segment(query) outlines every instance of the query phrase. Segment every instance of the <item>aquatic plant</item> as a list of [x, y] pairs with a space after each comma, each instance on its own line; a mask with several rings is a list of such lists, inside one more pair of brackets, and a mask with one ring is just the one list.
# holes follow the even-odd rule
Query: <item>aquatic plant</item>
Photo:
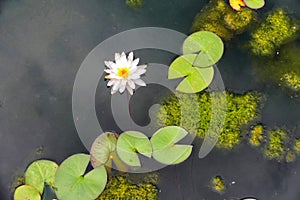
[[279, 128], [274, 128], [276, 129], [269, 130], [268, 133], [268, 142], [264, 150], [264, 155], [269, 159], [275, 159], [279, 161], [282, 161], [284, 158], [286, 154], [287, 148], [286, 150], [287, 135], [287, 131], [283, 129]]
[[143, 1], [141, 0], [126, 0], [126, 4], [130, 7], [136, 9], [137, 9], [143, 5]]
[[238, 12], [232, 10], [230, 6], [222, 0], [212, 0], [195, 16], [193, 24], [191, 28], [192, 32], [203, 31], [209, 31], [213, 32], [225, 40], [229, 40], [233, 38], [234, 35], [242, 33], [246, 31], [251, 24], [256, 18], [256, 12], [250, 9], [246, 8], [242, 9], [242, 11]]
[[183, 54], [185, 55], [179, 57], [172, 62], [169, 69], [168, 76], [169, 79], [174, 79], [183, 77], [187, 77], [177, 86], [176, 90], [187, 93], [194, 93], [199, 92], [203, 90], [209, 86], [213, 79], [214, 73], [214, 69], [212, 66], [218, 62], [223, 55], [224, 47], [222, 40], [215, 34], [211, 32], [205, 31], [200, 31], [191, 35], [184, 41], [183, 46]]
[[263, 126], [259, 124], [260, 125], [256, 125], [253, 127], [252, 128], [250, 132], [249, 143], [253, 146], [257, 146], [261, 145], [261, 144], [264, 139], [264, 128]]
[[300, 139], [296, 139], [294, 144], [293, 148], [297, 154], [300, 154]]
[[261, 8], [265, 5], [265, 1], [263, 0], [243, 0], [246, 6], [252, 9], [257, 9]]
[[285, 157], [286, 162], [290, 163], [291, 162], [295, 161], [296, 159], [296, 154], [294, 152], [290, 151], [288, 151]]
[[41, 200], [41, 196], [38, 190], [32, 186], [28, 185], [23, 185], [19, 187], [18, 187], [15, 192], [14, 195], [14, 200]]
[[280, 46], [293, 40], [297, 37], [299, 29], [299, 25], [293, 18], [289, 17], [285, 11], [281, 9], [277, 9], [270, 13], [269, 13], [265, 19], [256, 30], [252, 31], [251, 38], [248, 45], [251, 51], [254, 55], [263, 56], [274, 56], [276, 51]]
[[[158, 118], [158, 125], [163, 126], [180, 125], [190, 133], [204, 138], [210, 125], [211, 114], [211, 98], [218, 102], [218, 95], [213, 92], [211, 93], [203, 92], [201, 93], [197, 93], [197, 97], [188, 94], [178, 93], [178, 95], [183, 103], [181, 108], [176, 96], [170, 96], [163, 101], [160, 109], [157, 114]], [[263, 97], [261, 94], [253, 92], [249, 92], [242, 95], [233, 94], [233, 93], [226, 92], [227, 106], [227, 112], [222, 132], [219, 137], [217, 147], [230, 149], [239, 144], [243, 136], [241, 132], [242, 127], [261, 118], [259, 114], [262, 103]], [[181, 114], [181, 110], [186, 110], [189, 114], [182, 118]], [[201, 110], [196, 110], [197, 107]]]
[[244, 8], [245, 6], [245, 4], [243, 0], [229, 0], [229, 3], [232, 8], [237, 11], [241, 11], [243, 6]]
[[256, 59], [253, 69], [255, 76], [259, 81], [263, 81], [269, 83], [279, 86], [292, 92], [296, 92], [300, 91], [300, 48], [295, 44], [288, 44], [281, 47], [276, 56], [276, 58], [272, 59], [264, 58]]
[[106, 186], [105, 190], [101, 194], [96, 200], [109, 200], [114, 199], [125, 200], [129, 199], [142, 200], [148, 199], [146, 200], [154, 200], [158, 199], [158, 187], [157, 189], [158, 178], [157, 174], [150, 174], [144, 175], [144, 179], [137, 181], [132, 181], [130, 177], [133, 175], [124, 174], [122, 175], [117, 175], [110, 177]]
[[215, 176], [211, 181], [211, 188], [215, 191], [219, 193], [225, 192], [224, 191], [226, 188], [223, 178], [220, 176]]

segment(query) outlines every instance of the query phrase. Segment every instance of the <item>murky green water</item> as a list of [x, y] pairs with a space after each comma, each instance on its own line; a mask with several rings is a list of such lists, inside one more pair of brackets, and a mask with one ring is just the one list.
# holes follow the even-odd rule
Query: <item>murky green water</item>
[[[85, 57], [98, 43], [115, 34], [128, 29], [147, 26], [167, 27], [188, 34], [194, 17], [207, 1], [195, 0], [184, 1], [180, 0], [167, 1], [149, 0], [144, 0], [144, 6], [136, 11], [130, 8], [122, 1], [93, 0], [89, 1], [79, 0], [45, 1], [35, 0], [9, 0], [0, 2], [1, 11], [0, 16], [0, 101], [2, 105], [0, 109], [0, 199], [11, 199], [9, 190], [14, 175], [22, 172], [28, 163], [40, 157], [52, 159], [60, 162], [69, 155], [80, 152], [86, 152], [77, 134], [73, 123], [71, 101], [73, 84], [77, 70]], [[171, 166], [161, 170], [160, 199], [204, 199], [208, 200], [231, 199], [237, 199], [248, 196], [254, 196], [262, 200], [295, 200], [300, 199], [300, 193], [298, 187], [300, 176], [300, 165], [299, 161], [289, 164], [279, 164], [275, 161], [266, 161], [260, 153], [246, 144], [242, 144], [232, 152], [225, 152], [216, 149], [204, 159], [198, 159], [196, 152], [187, 161], [177, 166]], [[269, 87], [254, 80], [251, 68], [252, 62], [248, 55], [237, 48], [241, 38], [231, 42], [226, 48], [225, 54], [218, 66], [221, 73], [226, 87], [231, 91], [240, 92], [251, 90], [256, 90], [268, 94], [268, 99], [262, 115], [262, 122], [268, 126], [283, 125], [292, 128], [299, 126], [300, 113], [300, 100], [291, 97], [274, 86]], [[262, 14], [270, 9], [274, 5], [288, 9], [295, 18], [300, 19], [300, 2], [296, 0], [282, 1], [277, 0], [268, 3], [266, 7], [258, 12]], [[221, 175], [229, 185], [225, 193], [221, 195], [214, 192], [209, 188], [209, 180], [216, 175]], [[163, 55], [158, 61], [167, 61], [173, 56]], [[139, 52], [146, 59], [152, 60], [150, 56], [146, 53]], [[36, 152], [41, 146], [43, 150], [42, 155]], [[195, 150], [200, 149], [197, 140]]]

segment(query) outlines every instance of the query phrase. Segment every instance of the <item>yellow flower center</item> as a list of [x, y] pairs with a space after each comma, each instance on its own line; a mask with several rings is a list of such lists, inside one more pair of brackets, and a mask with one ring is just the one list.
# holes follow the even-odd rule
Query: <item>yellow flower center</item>
[[122, 77], [123, 78], [128, 78], [130, 70], [130, 69], [126, 67], [121, 67], [123, 68], [118, 68], [118, 73], [117, 71], [118, 76]]

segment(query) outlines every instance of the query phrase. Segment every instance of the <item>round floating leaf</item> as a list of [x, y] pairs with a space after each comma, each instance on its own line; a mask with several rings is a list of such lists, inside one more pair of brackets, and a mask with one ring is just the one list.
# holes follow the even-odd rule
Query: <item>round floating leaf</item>
[[183, 77], [188, 75], [193, 71], [193, 67], [192, 65], [197, 56], [197, 54], [186, 54], [188, 55], [184, 55], [177, 58], [172, 62], [169, 68], [168, 75], [168, 79], [173, 79]]
[[199, 53], [193, 63], [193, 66], [200, 67], [207, 67], [213, 65], [219, 61], [223, 54], [224, 48], [223, 42], [222, 41], [220, 37], [213, 33], [208, 31], [200, 31], [191, 35], [184, 41], [183, 48], [183, 54], [190, 54]]
[[141, 166], [141, 164], [137, 153], [139, 153], [145, 156], [150, 158], [152, 153], [152, 149], [151, 144], [147, 136], [140, 132], [134, 131], [129, 131], [122, 133], [118, 139], [117, 144], [117, 153], [122, 161], [129, 165], [129, 166], [133, 166], [137, 167]]
[[110, 133], [108, 132], [102, 134], [96, 138], [92, 145], [90, 153], [91, 157], [91, 163], [94, 168], [95, 168], [102, 165], [107, 163], [113, 151], [114, 152], [115, 150], [117, 141], [116, 136], [114, 133]]
[[174, 126], [168, 126], [163, 128], [162, 128], [155, 132], [150, 140], [152, 144], [153, 150], [153, 155], [154, 159], [164, 164], [168, 165], [181, 163], [189, 157], [192, 151], [192, 147], [191, 145], [187, 145], [177, 144], [176, 143], [182, 139], [188, 134], [187, 131], [180, 127]]
[[55, 162], [47, 160], [39, 160], [34, 162], [27, 168], [27, 169], [25, 173], [25, 184], [30, 185], [34, 187], [42, 194], [44, 189], [44, 184], [46, 183], [51, 186], [55, 185], [54, 184], [55, 174], [57, 170], [58, 166]]
[[263, 0], [244, 0], [244, 2], [246, 5], [248, 7], [252, 9], [257, 9], [261, 8], [265, 5], [265, 1]]
[[41, 200], [41, 197], [39, 191], [33, 187], [29, 185], [23, 185], [19, 187], [15, 190], [14, 196], [14, 200]]
[[198, 68], [194, 67], [193, 69], [192, 67], [192, 72], [177, 86], [176, 90], [187, 93], [194, 93], [199, 92], [203, 90], [208, 87], [211, 82], [212, 82], [214, 74], [214, 69], [213, 67], [205, 68]]
[[92, 200], [97, 198], [101, 193], [104, 189], [107, 182], [107, 174], [104, 166], [97, 167], [84, 175], [85, 172], [90, 160], [90, 156], [85, 154], [75, 154], [66, 159], [60, 166], [57, 171], [55, 179], [55, 184], [56, 192], [58, 199], [67, 200], [72, 200], [76, 199], [85, 200]]

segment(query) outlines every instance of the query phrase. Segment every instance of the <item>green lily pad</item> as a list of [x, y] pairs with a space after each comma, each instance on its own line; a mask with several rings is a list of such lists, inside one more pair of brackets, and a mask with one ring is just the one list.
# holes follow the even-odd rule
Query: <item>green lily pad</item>
[[105, 164], [108, 162], [109, 158], [114, 151], [116, 150], [116, 146], [117, 140], [116, 135], [113, 133], [106, 132], [97, 137], [93, 143], [91, 149], [90, 153], [91, 157], [91, 163], [94, 168]]
[[57, 170], [58, 166], [55, 162], [47, 160], [40, 160], [33, 162], [27, 169], [25, 173], [25, 183], [26, 185], [30, 185], [34, 187], [38, 190], [40, 194], [42, 194], [44, 189], [44, 184], [46, 183], [51, 186], [55, 185], [54, 184], [55, 174]]
[[104, 166], [97, 167], [86, 174], [84, 174], [88, 165], [90, 160], [90, 156], [86, 154], [75, 154], [66, 159], [60, 166], [57, 171], [55, 179], [55, 183], [56, 193], [58, 199], [65, 200], [72, 200], [76, 199], [85, 200], [93, 200], [97, 198], [101, 194], [104, 189], [107, 182], [107, 174]]
[[183, 77], [189, 75], [193, 70], [193, 65], [192, 65], [197, 56], [197, 54], [186, 54], [188, 55], [184, 55], [177, 58], [172, 62], [169, 68], [168, 75], [168, 79], [173, 79]]
[[201, 91], [208, 87], [212, 81], [214, 76], [214, 69], [213, 67], [205, 68], [200, 68], [194, 67], [189, 75], [177, 86], [176, 90], [187, 93], [196, 93]]
[[123, 133], [119, 136], [117, 143], [117, 153], [122, 161], [126, 163], [127, 165], [136, 167], [140, 167], [141, 165], [137, 152], [145, 156], [150, 158], [152, 154], [152, 147], [150, 142], [147, 136], [140, 132], [134, 131], [128, 131]]
[[174, 126], [168, 126], [163, 128], [162, 128], [155, 132], [150, 140], [152, 144], [153, 150], [153, 155], [154, 159], [164, 164], [168, 165], [181, 163], [189, 157], [192, 151], [192, 145], [176, 144], [179, 141], [185, 137], [188, 133], [187, 131], [180, 127]]
[[244, 0], [244, 2], [246, 5], [248, 7], [252, 9], [257, 9], [261, 8], [265, 5], [265, 1], [263, 0]]
[[14, 196], [14, 200], [41, 200], [41, 197], [39, 191], [35, 188], [29, 185], [23, 185], [19, 187], [15, 190]]
[[213, 33], [208, 31], [200, 31], [190, 35], [184, 42], [183, 47], [183, 54], [193, 54], [197, 53], [198, 55], [194, 61], [192, 66], [201, 67], [206, 67], [211, 66], [215, 64], [219, 61], [223, 54], [224, 50], [224, 45], [220, 37]]

